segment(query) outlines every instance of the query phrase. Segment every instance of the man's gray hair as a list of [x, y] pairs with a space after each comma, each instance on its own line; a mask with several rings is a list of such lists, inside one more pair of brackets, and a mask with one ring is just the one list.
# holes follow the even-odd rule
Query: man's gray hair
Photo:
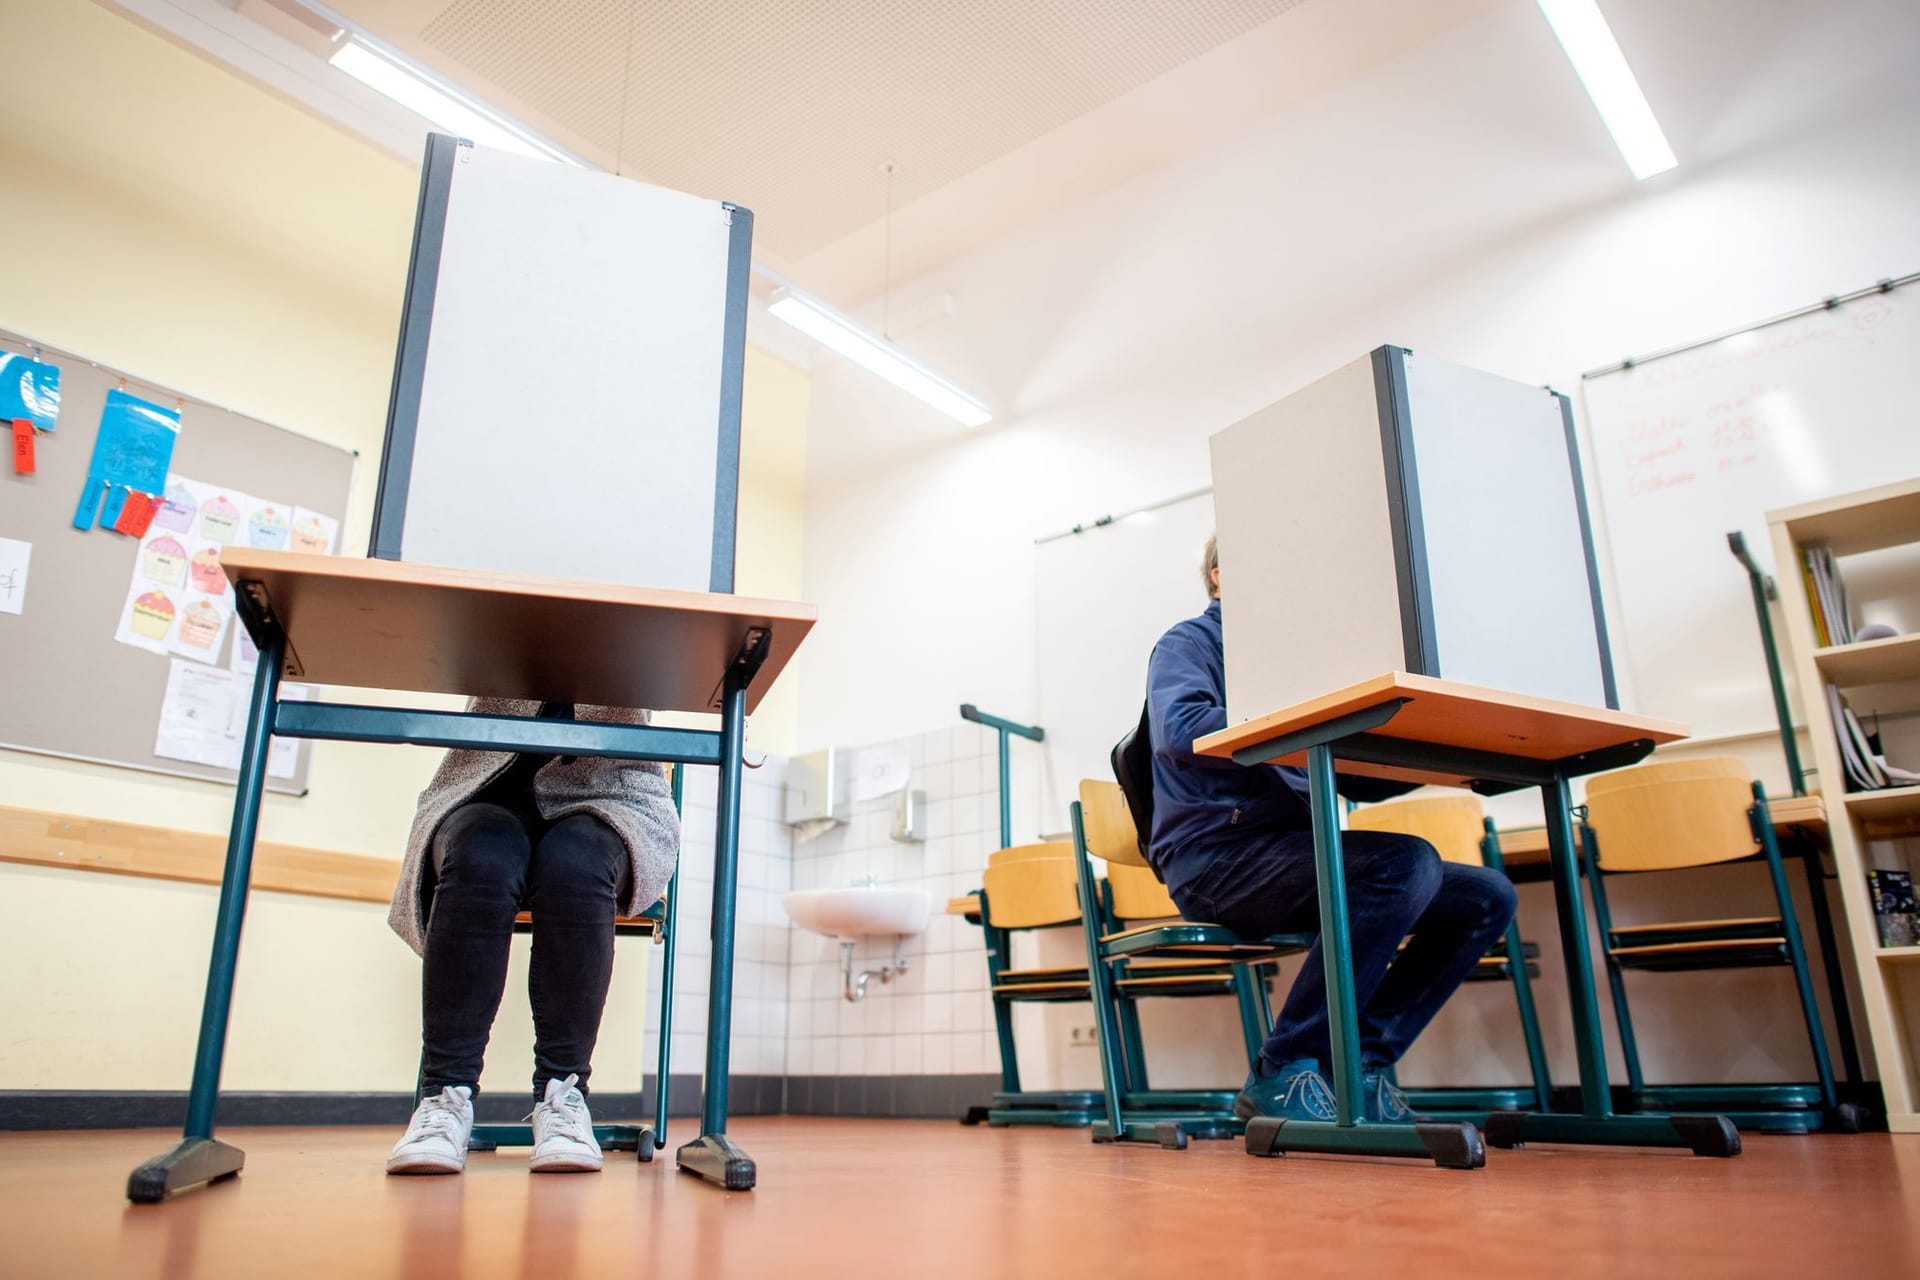
[[1209, 536], [1205, 548], [1202, 567], [1203, 585], [1210, 600], [1218, 597], [1218, 591], [1213, 580], [1213, 574], [1219, 565], [1217, 541], [1217, 534]]

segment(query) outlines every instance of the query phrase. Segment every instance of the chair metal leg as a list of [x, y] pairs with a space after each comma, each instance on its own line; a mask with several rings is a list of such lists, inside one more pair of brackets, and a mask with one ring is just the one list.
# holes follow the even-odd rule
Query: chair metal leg
[[[660, 1006], [657, 1052], [655, 1121], [651, 1143], [640, 1148], [640, 1159], [651, 1163], [653, 1150], [664, 1146], [667, 1139], [670, 1111], [671, 1040], [673, 1021], [673, 1001], [677, 948], [677, 909], [679, 898], [679, 868], [677, 863], [667, 889], [661, 927], [662, 944]], [[676, 815], [683, 813], [685, 765], [675, 764], [672, 768], [672, 795]]]
[[[995, 999], [992, 1004], [1001, 1066], [1001, 1091], [1012, 1094], [1022, 1092], [1010, 1002]], [[1010, 967], [1011, 931], [994, 927], [991, 922], [990, 906], [984, 888], [980, 891], [982, 932], [987, 954], [989, 990], [999, 983], [1001, 974]]]
[[1605, 965], [1626, 1067], [1630, 1094], [1637, 1096], [1646, 1089], [1633, 1026], [1623, 971], [1611, 954], [1612, 934], [1610, 908], [1604, 887], [1604, 878], [1599, 863], [1597, 837], [1591, 828], [1582, 826], [1582, 836], [1586, 857], [1586, 870], [1593, 898], [1597, 925], [1603, 945], [1608, 948]]
[[1115, 978], [1115, 1010], [1117, 1022], [1121, 1033], [1123, 1086], [1128, 1093], [1144, 1093], [1150, 1089], [1146, 1052], [1136, 1000], [1119, 991], [1116, 980], [1124, 975], [1124, 968], [1116, 965]]
[[240, 942], [278, 688], [284, 661], [285, 639], [277, 627], [271, 627], [258, 655], [219, 901], [183, 1141], [132, 1172], [127, 1183], [127, 1198], [136, 1203], [156, 1203], [172, 1192], [237, 1175], [244, 1165], [244, 1152], [212, 1137]]
[[1760, 841], [1780, 911], [1784, 935], [1814, 1059], [1823, 1105], [1830, 1114], [1837, 1112], [1838, 1102], [1826, 1037], [1785, 872], [1760, 785], [1755, 783], [1755, 804], [1752, 814], [1753, 825]]
[[712, 925], [712, 949], [701, 1135], [675, 1152], [678, 1168], [728, 1190], [751, 1190], [758, 1178], [754, 1162], [726, 1133], [739, 827], [746, 684], [753, 672], [736, 665], [728, 674], [723, 685]]
[[1818, 940], [1839, 1042], [1843, 1065], [1851, 1096], [1856, 1100], [1861, 1096], [1863, 1079], [1856, 1035], [1831, 911], [1816, 845], [1803, 839], [1802, 859], [1806, 874]]
[[1265, 1041], [1271, 1024], [1264, 1019], [1259, 990], [1265, 980], [1254, 965], [1235, 965], [1233, 971], [1232, 980], [1250, 1071], [1258, 1058]]

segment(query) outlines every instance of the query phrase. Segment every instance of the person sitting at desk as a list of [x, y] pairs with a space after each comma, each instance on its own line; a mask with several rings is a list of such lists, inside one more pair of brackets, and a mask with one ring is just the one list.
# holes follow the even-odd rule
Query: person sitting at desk
[[[1193, 741], [1227, 727], [1219, 562], [1216, 539], [1209, 539], [1202, 568], [1210, 601], [1205, 613], [1171, 627], [1154, 648], [1147, 677], [1154, 802], [1148, 856], [1185, 918], [1220, 924], [1252, 937], [1318, 929], [1318, 900], [1310, 803], [1304, 770], [1195, 755]], [[1366, 1120], [1409, 1123], [1414, 1115], [1386, 1073], [1508, 926], [1518, 903], [1512, 883], [1492, 870], [1443, 862], [1432, 845], [1414, 836], [1353, 830], [1342, 835]], [[1317, 939], [1234, 1106], [1235, 1115], [1332, 1122], [1336, 1116], [1333, 1094], [1322, 1072], [1332, 1058], [1324, 964]], [[1340, 793], [1356, 801], [1380, 801], [1413, 789], [1409, 784], [1341, 776]]]
[[[504, 989], [515, 917], [523, 908], [533, 913], [533, 934], [528, 983], [535, 1028], [531, 1169], [535, 1172], [598, 1171], [603, 1163], [586, 1100], [590, 1063], [612, 975], [616, 916], [636, 914], [658, 900], [672, 876], [679, 850], [679, 824], [662, 765], [644, 761], [463, 750], [450, 751], [420, 799], [389, 918], [392, 927], [424, 960], [421, 1102], [385, 1165], [389, 1174], [459, 1173], [463, 1170], [485, 1049]], [[481, 698], [467, 708], [478, 713], [617, 723], [647, 723], [647, 711]]]

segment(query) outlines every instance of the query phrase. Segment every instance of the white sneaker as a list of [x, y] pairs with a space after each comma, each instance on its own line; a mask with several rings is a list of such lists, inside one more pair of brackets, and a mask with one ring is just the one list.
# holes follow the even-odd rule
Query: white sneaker
[[474, 1120], [470, 1088], [466, 1086], [447, 1086], [437, 1095], [423, 1098], [415, 1110], [406, 1133], [395, 1145], [386, 1162], [388, 1174], [457, 1174], [463, 1171], [470, 1136]]
[[531, 1114], [534, 1145], [530, 1161], [531, 1172], [567, 1172], [600, 1171], [603, 1164], [602, 1152], [594, 1136], [592, 1120], [584, 1097], [576, 1087], [578, 1075], [570, 1075], [563, 1080], [551, 1079], [546, 1087], [544, 1099]]

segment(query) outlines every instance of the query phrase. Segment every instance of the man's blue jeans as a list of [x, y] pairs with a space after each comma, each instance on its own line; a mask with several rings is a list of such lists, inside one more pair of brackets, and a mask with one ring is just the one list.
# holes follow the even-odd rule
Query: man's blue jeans
[[[1490, 869], [1443, 862], [1427, 841], [1394, 833], [1357, 831], [1342, 833], [1362, 1067], [1371, 1072], [1395, 1063], [1510, 924], [1518, 902], [1511, 882]], [[1185, 851], [1182, 860], [1204, 861], [1171, 892], [1186, 919], [1220, 924], [1250, 937], [1318, 931], [1320, 918], [1311, 831], [1258, 834], [1225, 849]], [[1309, 1057], [1327, 1068], [1332, 1060], [1324, 963], [1320, 942], [1315, 940], [1260, 1055], [1270, 1070]]]

